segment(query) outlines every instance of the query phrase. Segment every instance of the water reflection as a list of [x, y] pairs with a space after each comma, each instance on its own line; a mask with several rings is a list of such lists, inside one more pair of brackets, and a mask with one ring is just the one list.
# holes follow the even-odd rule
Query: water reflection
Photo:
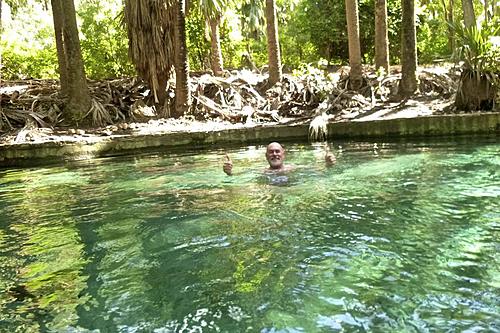
[[231, 152], [243, 170], [240, 177], [226, 177], [220, 170], [219, 154], [139, 157], [78, 166], [0, 171], [0, 288], [5, 291], [0, 297], [0, 331], [17, 332], [98, 330], [104, 332], [156, 331], [299, 332], [345, 331], [498, 330], [499, 279], [498, 242], [499, 223], [498, 144], [417, 147], [405, 146], [400, 150], [380, 144], [377, 153], [346, 147], [335, 168], [325, 169], [318, 165], [317, 150], [299, 145], [288, 147], [290, 161], [307, 166], [285, 175], [263, 175], [261, 166], [247, 156], [263, 155], [264, 147]]

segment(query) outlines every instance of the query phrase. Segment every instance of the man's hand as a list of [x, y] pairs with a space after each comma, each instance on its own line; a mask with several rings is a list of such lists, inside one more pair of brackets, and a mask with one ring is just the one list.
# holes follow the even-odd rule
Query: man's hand
[[325, 162], [327, 166], [331, 166], [335, 164], [336, 162], [336, 158], [334, 154], [331, 151], [328, 145], [326, 146], [325, 161]]
[[224, 162], [223, 166], [223, 170], [228, 176], [232, 175], [232, 172], [233, 164], [230, 158], [226, 152], [225, 156], [226, 160]]

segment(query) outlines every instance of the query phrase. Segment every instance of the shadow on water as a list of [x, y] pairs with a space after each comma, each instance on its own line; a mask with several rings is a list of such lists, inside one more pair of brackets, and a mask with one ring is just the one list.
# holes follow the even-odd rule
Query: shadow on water
[[500, 147], [495, 142], [462, 142], [458, 144], [390, 143], [334, 146], [338, 163], [332, 168], [323, 167], [323, 146], [294, 144], [287, 147], [289, 162], [299, 166], [294, 172], [283, 174], [264, 174], [263, 146], [230, 150], [238, 176], [228, 177], [221, 172], [221, 151], [216, 150], [200, 154], [151, 155], [76, 163], [62, 167], [2, 171], [0, 182], [0, 283], [10, 292], [0, 297], [0, 330], [22, 331], [22, 327], [43, 331], [189, 331], [266, 332], [289, 331], [453, 331], [497, 329], [499, 273], [498, 248]]

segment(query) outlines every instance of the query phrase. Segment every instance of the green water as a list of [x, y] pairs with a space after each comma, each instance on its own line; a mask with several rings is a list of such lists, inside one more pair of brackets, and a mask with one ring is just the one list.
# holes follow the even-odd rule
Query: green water
[[366, 144], [344, 143], [342, 153], [336, 148], [338, 163], [330, 169], [323, 166], [321, 145], [289, 144], [287, 160], [298, 168], [285, 179], [261, 174], [265, 165], [263, 145], [231, 150], [236, 176], [228, 177], [221, 171], [223, 151], [97, 160], [54, 167], [0, 170], [0, 332], [401, 332], [500, 332], [500, 240], [500, 144], [490, 138], [450, 142], [391, 144]]

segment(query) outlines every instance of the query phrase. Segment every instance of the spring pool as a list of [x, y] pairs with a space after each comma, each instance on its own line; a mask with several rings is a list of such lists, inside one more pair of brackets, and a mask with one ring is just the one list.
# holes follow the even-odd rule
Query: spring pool
[[373, 143], [343, 143], [341, 152], [336, 146], [337, 164], [329, 169], [324, 166], [322, 145], [287, 144], [287, 162], [298, 167], [284, 178], [262, 174], [265, 146], [253, 146], [230, 150], [236, 176], [228, 177], [222, 171], [223, 150], [104, 159], [47, 167], [0, 170], [0, 332], [366, 332], [500, 332], [500, 241], [500, 145], [495, 138], [469, 138], [453, 142]]

